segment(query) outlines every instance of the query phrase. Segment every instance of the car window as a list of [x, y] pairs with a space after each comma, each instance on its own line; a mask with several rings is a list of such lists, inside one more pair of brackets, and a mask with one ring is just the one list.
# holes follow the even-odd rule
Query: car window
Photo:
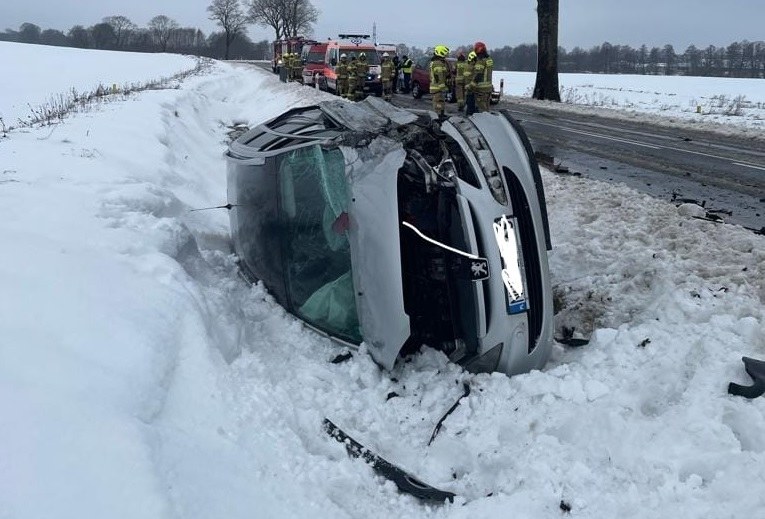
[[348, 199], [344, 158], [339, 150], [325, 150], [317, 145], [292, 151], [281, 156], [279, 170], [280, 207], [284, 223], [283, 246], [285, 253], [287, 296], [295, 313], [310, 324], [332, 335], [354, 342], [361, 342], [351, 270], [351, 258], [347, 234], [348, 220]]
[[377, 65], [381, 63], [381, 58], [379, 54], [375, 51], [366, 51], [368, 64], [371, 65]]
[[317, 51], [311, 50], [308, 54], [306, 61], [307, 63], [316, 64], [323, 64], [325, 56], [325, 51]]
[[367, 59], [367, 63], [370, 65], [376, 65], [380, 64], [380, 58], [378, 54], [375, 50], [364, 50], [366, 49], [359, 50], [356, 48], [346, 48], [341, 51], [346, 53], [349, 60], [353, 57], [358, 57], [361, 52], [365, 52]]

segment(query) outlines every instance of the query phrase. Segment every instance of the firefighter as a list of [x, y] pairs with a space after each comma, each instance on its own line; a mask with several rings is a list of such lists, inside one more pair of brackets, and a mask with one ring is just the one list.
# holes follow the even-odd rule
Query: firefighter
[[365, 97], [364, 88], [365, 83], [369, 69], [366, 53], [362, 51], [359, 55], [356, 66], [356, 99], [360, 100]]
[[303, 62], [301, 58], [300, 54], [296, 53], [294, 54], [293, 77], [295, 81], [303, 83], [303, 75], [302, 77], [303, 69]]
[[380, 81], [381, 79], [382, 94], [385, 101], [390, 101], [392, 96], [392, 92], [393, 80], [395, 72], [395, 65], [391, 60], [387, 51], [382, 54], [381, 70]]
[[455, 66], [455, 75], [454, 79], [455, 85], [455, 94], [458, 105], [458, 111], [462, 111], [465, 106], [465, 74], [467, 66], [465, 55], [461, 52], [458, 56], [456, 65]]
[[410, 88], [411, 76], [413, 65], [413, 61], [405, 54], [402, 59], [401, 69], [403, 76], [403, 93], [410, 93]]
[[476, 107], [478, 112], [489, 111], [491, 94], [493, 89], [492, 80], [493, 64], [493, 60], [489, 55], [486, 46], [483, 42], [479, 41], [474, 44], [474, 50], [476, 57], [473, 73], [472, 83], [475, 95]]
[[340, 60], [336, 67], [336, 94], [347, 99], [347, 95], [349, 84], [349, 66], [346, 53], [340, 55]]
[[399, 92], [399, 77], [401, 66], [400, 59], [397, 54], [392, 58], [393, 68], [392, 92], [396, 93]]
[[445, 96], [448, 91], [449, 75], [448, 66], [446, 62], [446, 58], [449, 53], [449, 49], [443, 45], [436, 45], [430, 63], [430, 94], [432, 95], [433, 109], [440, 117], [444, 117], [445, 105]]
[[346, 98], [352, 101], [356, 99], [357, 69], [357, 59], [355, 55], [351, 55], [350, 61], [348, 64], [348, 86]]
[[475, 62], [477, 57], [475, 51], [470, 51], [467, 58], [465, 69], [463, 76], [465, 85], [465, 115], [471, 115], [476, 112], [475, 95], [474, 89], [472, 81], [473, 79]]
[[292, 70], [293, 66], [293, 58], [291, 52], [286, 52], [284, 60], [285, 76], [285, 82], [291, 82], [292, 80], [293, 74]]

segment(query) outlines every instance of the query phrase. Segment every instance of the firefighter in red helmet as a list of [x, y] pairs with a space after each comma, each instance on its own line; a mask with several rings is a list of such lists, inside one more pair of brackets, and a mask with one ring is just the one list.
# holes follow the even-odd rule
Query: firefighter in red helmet
[[474, 46], [474, 51], [476, 56], [470, 88], [474, 92], [477, 111], [489, 111], [491, 94], [493, 89], [492, 83], [493, 61], [489, 54], [485, 43], [481, 41], [477, 41]]

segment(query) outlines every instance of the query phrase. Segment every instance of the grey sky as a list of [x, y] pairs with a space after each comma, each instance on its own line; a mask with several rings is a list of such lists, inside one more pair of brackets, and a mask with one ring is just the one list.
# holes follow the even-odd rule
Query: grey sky
[[[752, 41], [765, 40], [765, 1], [756, 0], [560, 0], [560, 44], [570, 50], [575, 46], [589, 47], [608, 41], [614, 44], [661, 46], [670, 43], [680, 52], [690, 44], [719, 46], [746, 39]], [[452, 46], [483, 39], [490, 48], [534, 42], [536, 38], [536, 0], [496, 0], [484, 2], [480, 8], [467, 9], [477, 2], [446, 0], [439, 1], [393, 0], [370, 2], [347, 0], [312, 0], [322, 13], [313, 35], [318, 39], [334, 38], [340, 32], [371, 32], [373, 22], [377, 23], [379, 41], [428, 47], [440, 43]], [[122, 14], [143, 27], [153, 15], [165, 14], [185, 26], [201, 27], [207, 34], [215, 27], [207, 18], [206, 8], [210, 0], [66, 0], [0, 0], [0, 29], [15, 28], [26, 21], [67, 31], [74, 24], [91, 25], [109, 15]], [[256, 40], [274, 38], [271, 29], [250, 26], [250, 36]]]

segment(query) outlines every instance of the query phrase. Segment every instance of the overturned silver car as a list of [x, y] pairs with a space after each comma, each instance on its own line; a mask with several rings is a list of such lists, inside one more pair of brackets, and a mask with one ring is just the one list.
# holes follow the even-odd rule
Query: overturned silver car
[[444, 352], [451, 360], [474, 372], [500, 371], [511, 375], [542, 367], [551, 351], [553, 322], [552, 295], [547, 258], [551, 246], [543, 188], [537, 164], [523, 130], [507, 113], [489, 112], [439, 121], [432, 112], [399, 109], [372, 96], [360, 104], [337, 100], [291, 110], [243, 134], [228, 149], [228, 196], [232, 236], [242, 272], [250, 280], [260, 280], [286, 309], [318, 331], [346, 344], [366, 343], [374, 360], [390, 370], [397, 359], [426, 345]]

